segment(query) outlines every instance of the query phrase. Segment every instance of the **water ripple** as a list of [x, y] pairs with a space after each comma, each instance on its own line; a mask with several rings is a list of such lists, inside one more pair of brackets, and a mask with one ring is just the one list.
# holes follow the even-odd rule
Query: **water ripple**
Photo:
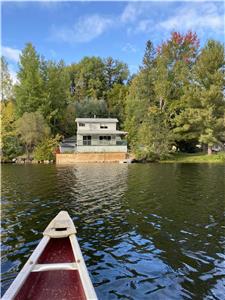
[[70, 167], [64, 166], [59, 167], [43, 165], [31, 166], [3, 166], [2, 195], [2, 293], [4, 293], [40, 240], [42, 231], [51, 219], [62, 209], [68, 210], [78, 230], [78, 239], [99, 299], [161, 299], [225, 299], [225, 237], [224, 233], [225, 223], [225, 169], [224, 165], [159, 165], [82, 164]]

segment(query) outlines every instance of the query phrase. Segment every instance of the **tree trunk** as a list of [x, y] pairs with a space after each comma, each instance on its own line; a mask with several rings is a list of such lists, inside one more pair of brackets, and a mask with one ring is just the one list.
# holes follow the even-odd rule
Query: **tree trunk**
[[208, 155], [211, 155], [212, 153], [212, 146], [209, 146], [208, 144]]

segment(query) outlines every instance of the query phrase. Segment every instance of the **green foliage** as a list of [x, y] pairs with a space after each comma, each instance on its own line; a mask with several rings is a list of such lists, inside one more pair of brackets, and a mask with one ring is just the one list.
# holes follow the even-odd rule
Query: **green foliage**
[[224, 137], [225, 127], [224, 117], [225, 115], [225, 104], [223, 92], [224, 88], [224, 76], [223, 72], [224, 66], [224, 51], [223, 47], [220, 43], [213, 41], [209, 41], [202, 50], [197, 59], [196, 63], [193, 68], [193, 79], [182, 98], [184, 104], [181, 113], [176, 115], [174, 122], [175, 126], [174, 131], [178, 139], [192, 140], [194, 139], [208, 146], [209, 155], [211, 152], [211, 147], [214, 145], [225, 141], [225, 135]]
[[111, 89], [112, 88], [114, 84], [124, 84], [124, 81], [126, 81], [128, 77], [129, 73], [128, 66], [122, 62], [118, 60], [115, 60], [111, 57], [109, 57], [104, 60], [104, 74], [106, 81], [106, 85], [107, 89]]
[[125, 119], [125, 108], [126, 102], [125, 102], [128, 91], [128, 87], [124, 85], [120, 84], [114, 84], [114, 86], [109, 90], [107, 94], [108, 110], [110, 116], [118, 118], [120, 125], [122, 125]]
[[16, 136], [12, 134], [9, 134], [2, 137], [2, 149], [3, 161], [6, 160], [11, 160], [15, 158], [23, 153], [23, 148], [17, 137], [18, 136]]
[[36, 51], [32, 44], [28, 43], [25, 48], [24, 48], [20, 57], [19, 70], [17, 75], [19, 82], [15, 88], [15, 94], [18, 114], [20, 117], [26, 112], [33, 112], [37, 111], [43, 102], [43, 81], [41, 76], [40, 67], [40, 61], [39, 56]]
[[100, 100], [89, 98], [85, 98], [81, 103], [79, 102], [75, 103], [76, 115], [78, 117], [91, 117], [93, 118], [94, 116], [99, 117], [107, 117], [108, 115], [107, 109], [107, 105], [105, 101], [104, 100]]
[[73, 97], [73, 99], [77, 101], [81, 101], [87, 97], [90, 97], [95, 99], [99, 99], [104, 96], [104, 91], [106, 87], [106, 80], [104, 74], [104, 64], [101, 58], [97, 57], [84, 57], [78, 64], [74, 64], [69, 67], [70, 77], [74, 80], [75, 86], [75, 91]]
[[46, 123], [43, 116], [38, 112], [34, 112], [36, 113], [24, 113], [22, 117], [16, 121], [16, 130], [20, 140], [23, 144], [25, 147], [28, 156], [28, 158], [30, 153], [38, 143], [42, 141], [42, 140], [50, 135], [50, 129]]
[[47, 160], [55, 160], [55, 151], [59, 144], [61, 137], [60, 135], [57, 135], [53, 138], [46, 138], [41, 142], [37, 145], [34, 151], [34, 157], [35, 159], [40, 161]]
[[129, 73], [128, 66], [119, 60], [115, 60], [111, 57], [104, 59], [99, 58], [101, 57], [85, 57], [77, 64], [73, 64], [68, 68], [70, 75], [71, 79], [74, 83], [75, 89], [72, 99], [81, 102], [86, 98], [101, 99], [108, 97], [107, 96], [108, 91], [116, 84], [120, 84], [123, 85], [128, 78]]
[[66, 66], [63, 61], [57, 62], [47, 61], [39, 56], [32, 44], [27, 44], [20, 57], [18, 77], [18, 82], [15, 87], [15, 102], [11, 101], [14, 97], [12, 84], [7, 67], [6, 61], [2, 57], [2, 92], [1, 96], [5, 103], [1, 104], [2, 116], [2, 137], [1, 146], [4, 155], [10, 158], [20, 152], [20, 142], [24, 146], [28, 155], [38, 146], [36, 155], [46, 157], [50, 151], [51, 140], [46, 140], [50, 135], [50, 129], [52, 135], [62, 134], [66, 137], [74, 136], [76, 131], [75, 117], [115, 117], [119, 119], [120, 126], [128, 132], [129, 147], [141, 158], [153, 160], [160, 160], [168, 155], [173, 144], [183, 150], [195, 151], [196, 144], [200, 143], [211, 152], [213, 146], [225, 143], [225, 112], [224, 89], [224, 46], [217, 41], [209, 40], [203, 48], [199, 50], [199, 41], [195, 33], [189, 32], [185, 34], [173, 32], [170, 38], [156, 48], [151, 41], [147, 41], [142, 65], [137, 73], [128, 79], [129, 71], [126, 64], [111, 57], [104, 59], [97, 57], [85, 57], [78, 63]]
[[69, 103], [71, 104], [68, 104], [63, 114], [62, 115], [59, 126], [59, 131], [63, 136], [68, 137], [74, 136], [76, 133], [76, 125], [75, 121], [76, 117], [76, 108], [74, 103]]
[[[151, 41], [147, 42], [146, 49], [143, 60], [143, 65], [135, 78], [131, 82], [128, 95], [126, 99], [126, 114], [125, 127], [128, 132], [128, 140], [132, 149], [138, 149], [138, 155], [162, 157], [161, 153], [168, 153], [171, 143], [175, 142], [178, 147], [186, 144], [186, 148], [193, 149], [193, 146], [200, 142], [209, 146], [209, 154], [213, 145], [219, 144], [225, 141], [225, 120], [224, 81], [224, 49], [222, 45], [215, 41], [209, 41], [199, 54], [199, 41], [195, 33], [189, 32], [183, 35], [173, 32], [168, 40], [158, 47], [156, 52]], [[154, 142], [154, 139], [159, 140], [163, 139], [164, 135], [170, 139], [165, 139], [165, 149], [161, 149], [161, 145]], [[156, 109], [156, 115], [161, 124], [155, 118], [151, 113]], [[155, 123], [149, 122], [150, 117]], [[140, 145], [143, 145], [141, 153], [140, 152]]]
[[169, 129], [166, 119], [165, 114], [161, 112], [157, 109], [152, 109], [142, 123], [139, 128], [138, 135], [138, 145], [140, 145], [136, 147], [136, 152], [141, 159], [152, 160], [159, 160], [164, 159], [170, 155], [171, 148], [173, 141], [173, 137]]
[[69, 94], [70, 80], [68, 72], [67, 73], [63, 60], [57, 63], [50, 61], [47, 62], [43, 60], [41, 67], [42, 74], [44, 87], [43, 94], [43, 102], [41, 106], [40, 110], [48, 123], [50, 127], [53, 134], [55, 134], [61, 130], [59, 126], [65, 112], [67, 104], [69, 98]]
[[10, 160], [14, 158], [22, 153], [22, 148], [18, 138], [16, 134], [16, 123], [15, 102], [13, 101], [5, 101], [1, 103], [1, 147], [2, 151], [3, 159]]

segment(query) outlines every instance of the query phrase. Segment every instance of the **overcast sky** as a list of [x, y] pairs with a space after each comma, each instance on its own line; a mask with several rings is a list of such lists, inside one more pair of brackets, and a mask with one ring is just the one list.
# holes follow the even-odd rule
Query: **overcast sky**
[[142, 60], [146, 41], [150, 38], [156, 46], [169, 37], [172, 30], [183, 32], [190, 30], [197, 32], [202, 46], [208, 38], [212, 38], [224, 42], [224, 3], [213, 1], [157, 2], [83, 2], [43, 2], [4, 2], [2, 6], [2, 53], [7, 59], [11, 73], [15, 80], [19, 54], [27, 42], [32, 42], [39, 53], [49, 59], [57, 60], [62, 59], [67, 63], [77, 62], [84, 56], [99, 56], [104, 57], [111, 56], [127, 63], [131, 72], [136, 72]]

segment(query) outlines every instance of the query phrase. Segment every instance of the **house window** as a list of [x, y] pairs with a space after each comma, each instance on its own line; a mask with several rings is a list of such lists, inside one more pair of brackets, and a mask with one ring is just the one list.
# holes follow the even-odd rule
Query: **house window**
[[91, 145], [91, 136], [83, 136], [83, 145]]
[[108, 126], [104, 124], [100, 124], [100, 128], [103, 129], [108, 129]]
[[111, 136], [99, 136], [99, 140], [102, 141], [110, 141], [111, 140]]
[[85, 127], [85, 123], [79, 123], [79, 127]]

